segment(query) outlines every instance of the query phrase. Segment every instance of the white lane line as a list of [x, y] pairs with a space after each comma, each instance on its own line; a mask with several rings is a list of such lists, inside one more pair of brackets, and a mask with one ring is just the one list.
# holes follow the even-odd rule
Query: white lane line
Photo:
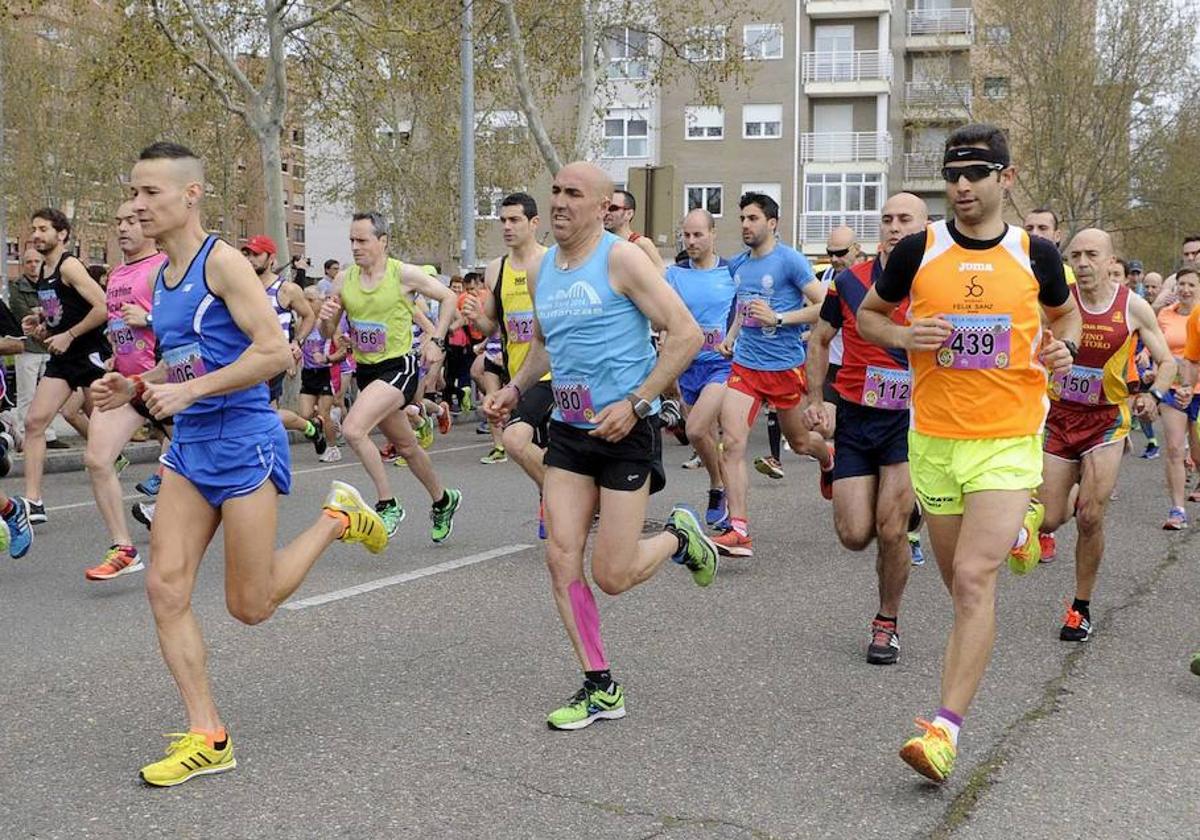
[[[358, 466], [362, 465], [355, 459], [351, 459], [347, 463], [321, 467], [308, 468], [291, 471], [294, 476]], [[489, 447], [492, 443], [480, 443], [440, 449], [429, 450], [428, 454], [432, 456], [437, 454]], [[94, 501], [85, 502], [54, 506], [46, 508], [46, 513], [82, 508], [96, 507]], [[123, 502], [149, 499], [141, 494], [134, 494], [121, 497]]]
[[513, 544], [388, 577], [370, 581], [340, 590], [284, 603], [280, 608], [290, 610], [298, 610], [321, 605], [371, 592], [383, 588], [402, 584], [426, 577], [473, 565], [533, 548], [531, 544]]

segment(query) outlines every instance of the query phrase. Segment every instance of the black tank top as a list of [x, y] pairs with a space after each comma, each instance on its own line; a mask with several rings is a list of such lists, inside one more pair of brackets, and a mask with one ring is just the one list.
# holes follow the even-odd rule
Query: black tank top
[[[37, 289], [40, 305], [43, 311], [48, 334], [55, 335], [63, 333], [80, 323], [90, 312], [92, 307], [77, 290], [62, 281], [61, 270], [67, 259], [74, 258], [69, 254], [64, 254], [50, 274], [46, 275], [45, 263], [40, 269]], [[103, 349], [106, 345], [103, 328], [99, 327], [91, 331], [77, 335], [68, 351], [69, 355], [86, 354]]]

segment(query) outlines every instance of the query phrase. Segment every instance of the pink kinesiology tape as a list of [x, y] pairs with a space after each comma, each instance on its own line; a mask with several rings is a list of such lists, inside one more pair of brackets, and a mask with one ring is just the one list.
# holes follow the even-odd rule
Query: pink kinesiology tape
[[587, 662], [587, 670], [605, 670], [609, 668], [600, 634], [600, 624], [598, 610], [591, 589], [585, 582], [577, 580], [571, 583], [568, 588], [570, 601], [577, 631], [579, 635]]

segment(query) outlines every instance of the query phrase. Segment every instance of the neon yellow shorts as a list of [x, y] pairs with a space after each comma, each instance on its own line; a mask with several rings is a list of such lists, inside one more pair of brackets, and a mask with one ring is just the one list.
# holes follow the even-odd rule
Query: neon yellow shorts
[[1017, 437], [970, 440], [939, 438], [909, 430], [909, 465], [915, 492], [925, 512], [934, 515], [957, 515], [964, 511], [964, 494], [989, 490], [1035, 490], [1042, 484], [1042, 434]]

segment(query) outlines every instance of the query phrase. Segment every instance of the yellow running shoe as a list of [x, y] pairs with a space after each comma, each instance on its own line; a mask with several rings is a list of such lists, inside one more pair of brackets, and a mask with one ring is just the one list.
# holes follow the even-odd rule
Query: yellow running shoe
[[223, 749], [210, 748], [205, 735], [194, 732], [183, 733], [173, 733], [166, 736], [174, 739], [166, 750], [166, 758], [143, 767], [140, 772], [142, 780], [150, 785], [162, 787], [174, 786], [187, 781], [195, 776], [219, 773], [234, 769], [237, 764], [233, 754], [232, 741], [227, 733]]
[[339, 518], [347, 522], [347, 526], [339, 538], [342, 542], [360, 542], [372, 553], [378, 554], [386, 548], [388, 541], [387, 529], [379, 514], [368, 505], [354, 487], [346, 483], [336, 480], [331, 483], [331, 488], [322, 509], [329, 515]]
[[422, 423], [415, 429], [420, 447], [427, 450], [431, 447], [434, 441], [434, 425], [432, 420], [426, 415], [422, 415]]
[[1038, 566], [1041, 556], [1039, 529], [1044, 519], [1045, 510], [1043, 505], [1036, 501], [1031, 501], [1023, 522], [1023, 526], [1026, 531], [1026, 541], [1021, 547], [1011, 549], [1008, 558], [1008, 565], [1013, 574], [1024, 575], [1031, 571]]
[[918, 718], [915, 723], [924, 730], [924, 734], [910, 739], [905, 743], [900, 751], [900, 757], [915, 770], [922, 775], [936, 782], [943, 782], [951, 774], [956, 758], [956, 750], [949, 733], [943, 727], [932, 724], [925, 720]]

